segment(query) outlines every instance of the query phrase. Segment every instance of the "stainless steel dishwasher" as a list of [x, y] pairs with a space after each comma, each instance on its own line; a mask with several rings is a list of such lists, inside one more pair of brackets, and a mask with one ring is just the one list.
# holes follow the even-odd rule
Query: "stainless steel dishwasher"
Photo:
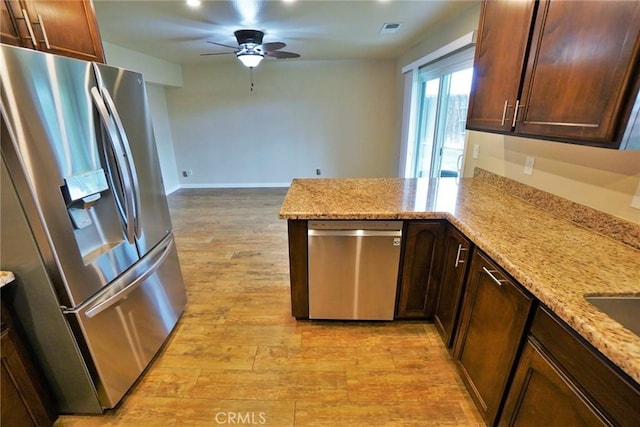
[[402, 229], [402, 221], [309, 221], [308, 226], [309, 319], [393, 320], [397, 288]]

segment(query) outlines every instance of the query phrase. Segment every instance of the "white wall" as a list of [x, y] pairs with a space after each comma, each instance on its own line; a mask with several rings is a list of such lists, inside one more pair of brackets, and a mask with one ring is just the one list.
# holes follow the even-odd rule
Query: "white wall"
[[167, 86], [183, 86], [182, 68], [180, 65], [112, 44], [107, 42], [103, 42], [103, 46], [105, 51], [106, 62], [111, 65], [126, 68], [144, 74], [146, 82], [154, 83]]
[[170, 121], [168, 113], [164, 86], [179, 86], [183, 85], [182, 67], [176, 64], [105, 42], [103, 42], [107, 64], [139, 72], [144, 75], [150, 111], [165, 190], [168, 195], [179, 188], [178, 174], [174, 152]]
[[237, 62], [183, 66], [185, 87], [166, 89], [178, 169], [194, 171], [190, 178], [179, 177], [182, 186], [204, 187], [287, 185], [294, 177], [313, 177], [317, 168], [322, 168], [322, 177], [361, 177], [390, 176], [398, 138], [395, 132], [395, 61], [281, 61], [265, 60], [253, 73], [255, 87], [250, 92], [250, 71]]
[[171, 131], [171, 127], [168, 113], [164, 87], [158, 85], [147, 83], [146, 87], [155, 138], [166, 195], [180, 188]]

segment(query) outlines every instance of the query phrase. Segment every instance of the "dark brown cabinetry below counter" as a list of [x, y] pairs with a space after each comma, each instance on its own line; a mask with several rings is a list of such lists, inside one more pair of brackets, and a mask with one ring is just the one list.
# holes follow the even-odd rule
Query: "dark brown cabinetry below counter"
[[12, 321], [12, 317], [5, 303], [4, 294], [1, 303], [1, 376], [0, 380], [1, 390], [1, 425], [26, 427], [31, 426], [51, 426], [57, 417], [49, 398], [50, 394], [46, 391], [38, 378], [33, 364], [25, 349]]
[[640, 1], [578, 1], [542, 0], [521, 2], [503, 1], [484, 1], [482, 6], [467, 124], [468, 129], [505, 133], [521, 136], [555, 140], [612, 148], [620, 148], [624, 130], [640, 83], [638, 76], [640, 65]]
[[520, 425], [559, 425], [563, 426], [636, 425], [640, 419], [640, 389], [623, 373], [616, 368], [565, 324], [544, 307], [539, 307], [530, 329], [530, 334], [518, 364], [499, 425], [503, 426]]
[[403, 253], [401, 259], [401, 272], [399, 290], [399, 298], [397, 306], [396, 317], [400, 319], [417, 318], [425, 319], [433, 317], [438, 289], [441, 278], [443, 245], [446, 223], [441, 221], [434, 220], [432, 221], [409, 221], [405, 223]]
[[453, 343], [453, 339], [463, 293], [466, 274], [471, 257], [472, 243], [453, 226], [449, 224], [444, 241], [444, 255], [442, 277], [438, 287], [434, 317], [434, 323], [442, 337], [446, 347], [450, 348]]
[[93, 7], [90, 0], [0, 0], [1, 23], [0, 38], [1, 43], [10, 44], [89, 61], [105, 62], [103, 48]]
[[464, 298], [458, 334], [454, 346], [454, 357], [457, 362], [461, 376], [473, 400], [488, 425], [493, 425], [498, 415], [506, 388], [520, 348], [529, 316], [535, 299], [482, 252], [475, 250], [472, 260]]

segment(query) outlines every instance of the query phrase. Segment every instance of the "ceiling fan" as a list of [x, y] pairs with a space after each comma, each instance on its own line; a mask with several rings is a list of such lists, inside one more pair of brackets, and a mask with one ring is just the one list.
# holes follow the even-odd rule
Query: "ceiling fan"
[[230, 54], [234, 52], [236, 56], [245, 67], [252, 68], [257, 67], [264, 57], [270, 57], [280, 59], [301, 57], [296, 53], [283, 51], [279, 50], [283, 48], [287, 45], [282, 42], [261, 43], [265, 33], [259, 30], [245, 29], [234, 31], [238, 46], [232, 46], [211, 41], [209, 43], [233, 49], [233, 52], [210, 53], [201, 54], [201, 56]]

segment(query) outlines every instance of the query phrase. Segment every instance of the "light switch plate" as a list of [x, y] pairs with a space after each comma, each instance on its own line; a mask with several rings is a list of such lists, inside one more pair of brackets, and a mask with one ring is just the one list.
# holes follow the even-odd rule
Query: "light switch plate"
[[524, 174], [527, 175], [532, 175], [533, 168], [535, 160], [535, 158], [531, 156], [527, 156], [526, 159], [524, 169]]
[[631, 203], [631, 207], [638, 209], [640, 209], [640, 181], [636, 190], [635, 194], [632, 199]]
[[478, 159], [479, 153], [479, 144], [474, 144], [473, 148], [473, 152], [472, 153], [473, 159]]

